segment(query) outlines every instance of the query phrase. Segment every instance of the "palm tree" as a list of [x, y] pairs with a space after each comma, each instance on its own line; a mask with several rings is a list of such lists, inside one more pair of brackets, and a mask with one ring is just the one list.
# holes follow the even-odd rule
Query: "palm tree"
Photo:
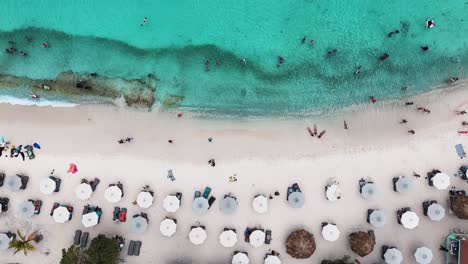
[[34, 240], [34, 239], [36, 235], [36, 231], [27, 236], [23, 236], [20, 232], [21, 231], [17, 230], [17, 234], [20, 239], [16, 239], [11, 242], [10, 243], [10, 247], [14, 249], [14, 254], [18, 253], [19, 251], [23, 251], [24, 255], [27, 255], [28, 252], [34, 250], [35, 246], [30, 243]]

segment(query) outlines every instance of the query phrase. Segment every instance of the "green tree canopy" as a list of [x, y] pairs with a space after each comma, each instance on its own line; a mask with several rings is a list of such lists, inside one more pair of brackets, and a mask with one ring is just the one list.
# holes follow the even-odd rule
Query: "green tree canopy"
[[115, 239], [106, 237], [105, 235], [100, 234], [92, 240], [88, 249], [86, 250], [82, 250], [76, 246], [71, 246], [68, 250], [62, 249], [62, 258], [59, 264], [114, 264], [118, 263], [119, 253], [120, 255], [118, 243]]

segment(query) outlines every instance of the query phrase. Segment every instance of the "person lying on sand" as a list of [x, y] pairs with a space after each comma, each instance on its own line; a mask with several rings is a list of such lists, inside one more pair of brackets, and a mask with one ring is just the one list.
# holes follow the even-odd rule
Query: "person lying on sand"
[[402, 119], [400, 122], [400, 124], [404, 124], [408, 122], [407, 121], [406, 119]]
[[464, 110], [460, 110], [462, 111], [456, 111], [456, 114], [459, 115], [464, 115], [468, 113]]
[[412, 135], [416, 134], [415, 133], [415, 131], [413, 130], [408, 130], [408, 133]]

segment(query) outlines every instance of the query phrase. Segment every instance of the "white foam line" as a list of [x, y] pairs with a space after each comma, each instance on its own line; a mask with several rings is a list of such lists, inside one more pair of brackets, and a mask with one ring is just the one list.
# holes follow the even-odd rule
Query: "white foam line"
[[14, 105], [32, 106], [51, 107], [75, 107], [79, 105], [79, 104], [63, 101], [52, 101], [44, 99], [29, 99], [19, 98], [11, 96], [0, 96], [0, 103]]

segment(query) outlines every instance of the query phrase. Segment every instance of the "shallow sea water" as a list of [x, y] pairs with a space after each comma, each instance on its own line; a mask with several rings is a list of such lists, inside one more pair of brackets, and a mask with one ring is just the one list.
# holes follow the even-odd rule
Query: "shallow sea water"
[[[368, 96], [373, 95], [378, 99], [403, 97], [407, 94], [425, 91], [441, 84], [453, 76], [466, 77], [468, 60], [468, 0], [432, 1], [394, 1], [366, 0], [344, 1], [333, 0], [239, 1], [222, 0], [134, 1], [100, 1], [4, 0], [0, 12], [0, 49], [8, 48], [8, 40], [15, 40], [19, 49], [28, 51], [29, 57], [12, 56], [2, 52], [0, 56], [0, 73], [35, 78], [54, 78], [62, 71], [94, 72], [111, 77], [137, 78], [153, 72], [159, 79], [155, 96], [160, 100], [173, 95], [185, 97], [180, 106], [198, 111], [210, 111], [218, 113], [259, 114], [276, 114], [304, 112], [334, 108], [369, 101]], [[431, 29], [424, 27], [427, 18], [433, 19], [437, 25]], [[277, 67], [278, 56], [283, 56], [285, 61], [281, 67]], [[391, 55], [383, 63], [378, 58], [384, 53]], [[209, 59], [209, 72], [205, 72], [204, 59]], [[359, 75], [354, 74], [356, 65], [363, 65]], [[42, 41], [49, 41], [51, 48], [42, 48]], [[388, 32], [399, 30], [399, 34], [388, 37]], [[421, 45], [429, 45], [429, 50], [425, 52], [420, 49]], [[25, 41], [24, 36], [32, 36], [32, 44]], [[336, 55], [328, 55], [327, 51], [337, 49]], [[140, 25], [146, 15], [148, 21], [144, 26]], [[246, 66], [240, 63], [241, 58], [247, 60]], [[402, 86], [409, 86], [408, 91], [402, 92]], [[300, 43], [304, 35], [307, 39], [305, 44]], [[312, 46], [308, 43], [310, 39], [316, 40]], [[0, 96], [9, 92], [0, 90]]]

